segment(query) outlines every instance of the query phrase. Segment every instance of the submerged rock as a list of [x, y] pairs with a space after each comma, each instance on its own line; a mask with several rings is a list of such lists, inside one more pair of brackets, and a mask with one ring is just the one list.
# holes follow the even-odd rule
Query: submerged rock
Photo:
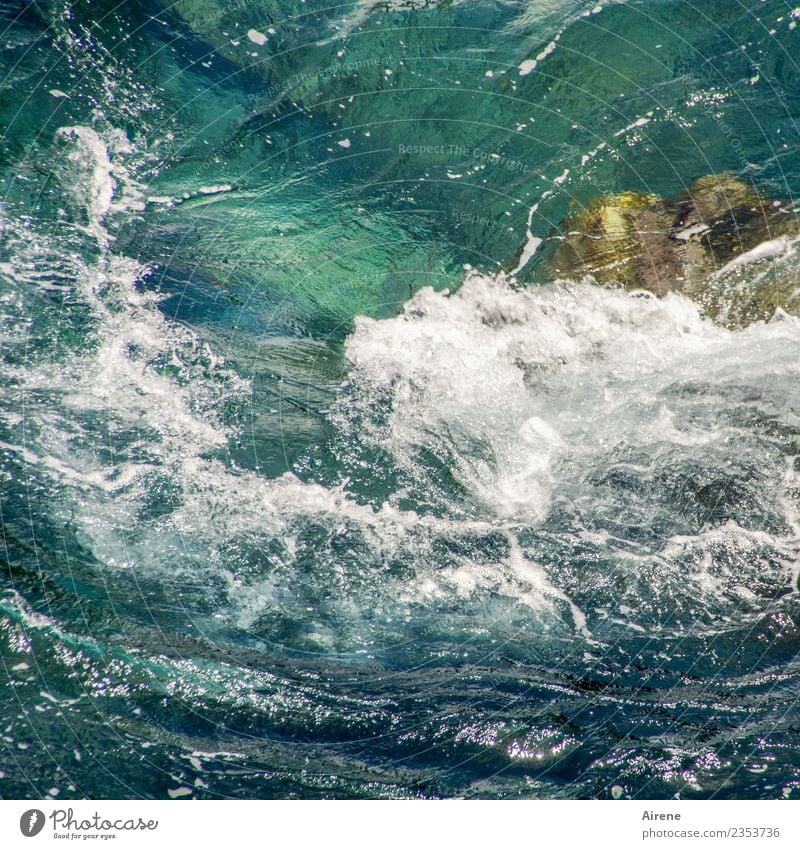
[[566, 236], [551, 258], [551, 267], [559, 278], [593, 277], [599, 283], [633, 289], [644, 289], [660, 295], [676, 290], [698, 302], [709, 315], [727, 326], [741, 326], [771, 317], [778, 308], [788, 312], [800, 312], [800, 294], [795, 263], [784, 260], [789, 258], [800, 231], [797, 215], [790, 205], [768, 198], [730, 173], [701, 177], [685, 194], [671, 200], [630, 192], [597, 199], [583, 211], [566, 222]]

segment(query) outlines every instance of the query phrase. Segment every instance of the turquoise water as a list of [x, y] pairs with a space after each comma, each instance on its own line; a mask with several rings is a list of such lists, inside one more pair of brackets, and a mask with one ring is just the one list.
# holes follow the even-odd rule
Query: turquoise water
[[[798, 741], [800, 325], [790, 314], [729, 331], [678, 294], [661, 299], [554, 278], [547, 261], [565, 235], [564, 221], [602, 195], [631, 191], [676, 198], [704, 175], [731, 171], [794, 216], [800, 184], [800, 10], [785, 2], [481, 2], [350, 2], [73, 2], [2, 2], [0, 269], [0, 520], [0, 797], [116, 798], [449, 797], [490, 798], [792, 798], [800, 794]], [[796, 274], [796, 246], [758, 266]]]

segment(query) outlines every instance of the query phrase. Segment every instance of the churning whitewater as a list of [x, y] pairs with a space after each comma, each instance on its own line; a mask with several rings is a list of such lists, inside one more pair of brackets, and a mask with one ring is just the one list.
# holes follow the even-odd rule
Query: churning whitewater
[[[39, 435], [26, 443], [26, 459], [70, 495], [52, 509], [69, 514], [91, 549], [112, 571], [132, 566], [155, 580], [173, 570], [176, 551], [207, 562], [178, 568], [200, 587], [212, 571], [225, 588], [216, 614], [247, 630], [277, 607], [303, 619], [302, 646], [318, 651], [351, 650], [414, 628], [420, 613], [476, 611], [490, 631], [508, 606], [520, 617], [591, 642], [621, 639], [631, 630], [669, 635], [745, 626], [796, 585], [798, 546], [796, 473], [784, 430], [795, 425], [798, 319], [783, 314], [735, 333], [702, 318], [695, 304], [674, 293], [662, 298], [567, 281], [523, 291], [509, 278], [470, 271], [456, 293], [422, 289], [395, 319], [359, 319], [344, 348], [351, 370], [330, 413], [332, 444], [342, 470], [328, 485], [288, 472], [274, 481], [208, 456], [236, 435], [218, 416], [223, 402], [248, 395], [249, 387], [196, 333], [166, 321], [156, 309], [157, 297], [136, 287], [148, 269], [114, 251], [105, 218], [140, 208], [142, 195], [96, 131], [86, 127], [68, 127], [56, 133], [70, 144], [65, 155], [68, 197], [85, 214], [84, 232], [98, 243], [96, 258], [77, 273], [89, 331], [79, 353], [10, 371], [25, 396], [45, 395], [49, 405], [26, 413]], [[244, 579], [227, 563], [222, 550], [254, 537], [276, 548], [272, 570]], [[159, 479], [168, 480], [176, 505], [135, 530], [125, 526], [123, 511], [144, 512]], [[327, 556], [301, 581], [308, 526], [317, 527], [316, 556], [346, 539], [340, 553]], [[90, 423], [103, 416], [121, 446], [106, 458], [89, 439]], [[379, 468], [394, 485], [375, 494], [350, 469]], [[130, 151], [122, 133], [110, 132], [117, 153]]]

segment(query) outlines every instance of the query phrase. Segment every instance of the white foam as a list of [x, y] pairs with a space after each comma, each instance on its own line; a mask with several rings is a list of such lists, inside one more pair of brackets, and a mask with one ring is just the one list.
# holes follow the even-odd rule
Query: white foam
[[646, 117], [640, 117], [614, 133], [614, 137], [619, 137], [631, 131], [645, 126], [651, 122], [652, 118], [652, 112]]
[[[522, 249], [517, 265], [512, 271], [512, 276], [524, 269], [543, 243], [543, 239], [532, 233], [533, 219], [542, 203], [555, 194], [556, 189], [548, 189], [543, 193], [538, 201], [529, 208], [526, 224], [526, 242]], [[560, 175], [552, 180], [554, 186], [559, 187], [565, 183], [570, 174], [570, 169], [566, 168]]]
[[[449, 591], [465, 597], [481, 591], [505, 594], [543, 611], [560, 599], [553, 581], [538, 583], [535, 563], [519, 559], [515, 528], [542, 522], [558, 497], [592, 499], [592, 490], [581, 491], [581, 479], [608, 465], [610, 452], [641, 450], [651, 462], [666, 461], [675, 450], [696, 456], [700, 465], [722, 445], [737, 444], [739, 451], [761, 451], [757, 433], [748, 448], [742, 432], [718, 420], [715, 406], [703, 407], [704, 416], [698, 419], [693, 396], [669, 395], [670, 387], [700, 381], [721, 385], [745, 379], [759, 387], [779, 373], [795, 373], [800, 324], [794, 317], [733, 333], [704, 320], [693, 303], [673, 293], [663, 299], [585, 284], [561, 284], [518, 291], [502, 276], [490, 278], [471, 272], [457, 294], [421, 291], [395, 320], [359, 319], [346, 351], [355, 368], [350, 379], [371, 398], [390, 392], [392, 400], [388, 423], [366, 437], [391, 450], [395, 462], [412, 476], [420, 472], [419, 452], [422, 447], [446, 463], [471, 500], [474, 519], [455, 522], [462, 532], [479, 519], [507, 534], [512, 549], [507, 560], [489, 565], [466, 562], [425, 577], [406, 591], [437, 599]], [[741, 598], [741, 553], [747, 539], [756, 539], [790, 561], [795, 542], [729, 525], [696, 537], [667, 539], [662, 552], [627, 553], [618, 563], [623, 572], [661, 561], [678, 594], [682, 583], [702, 607], [720, 604], [723, 590]], [[731, 569], [720, 573], [707, 565], [686, 579], [683, 559], [688, 547], [706, 553], [714, 546], [734, 552]], [[786, 485], [767, 475], [760, 485], [767, 500], [772, 489]], [[586, 626], [576, 605], [572, 619], [579, 630]], [[594, 533], [593, 544], [609, 545], [614, 541]], [[601, 503], [585, 507], [590, 513], [607, 509]], [[441, 524], [430, 526], [433, 532], [445, 532]], [[797, 513], [787, 498], [786, 511]], [[631, 471], [647, 475], [647, 467]]]
[[72, 187], [77, 202], [84, 207], [92, 228], [99, 230], [105, 217], [111, 208], [116, 184], [113, 174], [113, 169], [105, 144], [97, 132], [91, 128], [82, 126], [76, 126], [59, 129], [58, 134], [74, 142], [66, 157], [75, 165], [78, 176]]
[[[549, 504], [550, 459], [564, 448], [563, 424], [593, 426], [595, 416], [586, 408], [583, 422], [574, 405], [580, 397], [573, 393], [569, 411], [530, 391], [525, 376], [550, 374], [567, 392], [585, 369], [608, 386], [607, 404], [611, 397], [616, 370], [633, 378], [662, 367], [662, 357], [669, 351], [673, 358], [702, 344], [712, 344], [722, 331], [703, 322], [691, 302], [676, 296], [662, 300], [637, 298], [587, 285], [514, 291], [503, 277], [491, 279], [473, 273], [453, 297], [425, 289], [408, 304], [402, 317], [391, 321], [360, 319], [346, 349], [360, 380], [379, 386], [394, 385], [395, 409], [391, 422], [391, 439], [402, 463], [411, 446], [426, 435], [457, 426], [471, 440], [490, 444], [496, 468], [465, 460], [459, 471], [462, 480], [496, 516], [540, 517]], [[595, 404], [602, 383], [587, 392], [586, 404]], [[590, 368], [600, 353], [607, 358], [601, 371]], [[536, 451], [520, 452], [520, 442], [536, 446]], [[561, 420], [547, 420], [547, 409]]]
[[788, 255], [799, 240], [785, 236], [782, 236], [774, 239], [765, 241], [748, 251], [734, 258], [715, 273], [715, 277], [721, 277], [737, 269], [766, 259], [782, 257]]
[[140, 186], [131, 176], [124, 163], [125, 157], [133, 152], [133, 148], [124, 132], [115, 128], [110, 129], [104, 136], [91, 127], [77, 125], [60, 128], [56, 135], [68, 144], [65, 157], [67, 167], [59, 168], [60, 176], [75, 205], [84, 212], [88, 221], [88, 231], [94, 235], [104, 247], [113, 239], [105, 225], [108, 217], [118, 213], [129, 214], [144, 208], [144, 194]]
[[[147, 269], [141, 263], [112, 252], [114, 215], [135, 212], [144, 194], [125, 164], [133, 149], [123, 132], [78, 126], [62, 128], [57, 136], [67, 144], [61, 178], [68, 198], [85, 215], [86, 231], [96, 240], [101, 252], [93, 261], [71, 255], [69, 270], [75, 292], [72, 298], [84, 304], [92, 317], [81, 345], [54, 362], [9, 367], [24, 396], [35, 392], [49, 402], [27, 412], [37, 421], [38, 439], [30, 447], [8, 446], [24, 463], [69, 486], [76, 502], [67, 508], [100, 559], [108, 563], [124, 563], [137, 555], [120, 532], [148, 496], [147, 476], [153, 473], [170, 474], [176, 485], [191, 487], [191, 475], [209, 450], [226, 446], [230, 434], [220, 420], [220, 405], [229, 398], [246, 396], [250, 385], [236, 375], [216, 353], [189, 328], [169, 322], [157, 308], [158, 296], [138, 286]], [[33, 268], [51, 261], [47, 238], [29, 230], [24, 244], [31, 255], [22, 257]], [[84, 427], [93, 421], [104, 421], [109, 445], [124, 436], [126, 448], [103, 453], [103, 439]], [[197, 191], [202, 194], [225, 192], [230, 186], [207, 186]], [[25, 268], [27, 286], [38, 282]], [[9, 270], [23, 282], [16, 267]], [[75, 442], [89, 446], [76, 449]]]
[[556, 50], [561, 33], [559, 33], [552, 41], [547, 44], [545, 48], [540, 51], [533, 60], [526, 60], [519, 64], [519, 76], [528, 76], [538, 65], [542, 61]]

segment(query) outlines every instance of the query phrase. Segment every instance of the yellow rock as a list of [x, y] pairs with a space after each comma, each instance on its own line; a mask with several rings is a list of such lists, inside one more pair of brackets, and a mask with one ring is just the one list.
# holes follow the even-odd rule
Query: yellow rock
[[674, 288], [675, 264], [668, 238], [670, 219], [664, 204], [657, 197], [629, 192], [601, 198], [593, 202], [581, 213], [567, 222], [567, 237], [552, 257], [552, 266], [559, 277], [591, 276], [601, 283], [629, 288], [646, 288], [661, 295]]

